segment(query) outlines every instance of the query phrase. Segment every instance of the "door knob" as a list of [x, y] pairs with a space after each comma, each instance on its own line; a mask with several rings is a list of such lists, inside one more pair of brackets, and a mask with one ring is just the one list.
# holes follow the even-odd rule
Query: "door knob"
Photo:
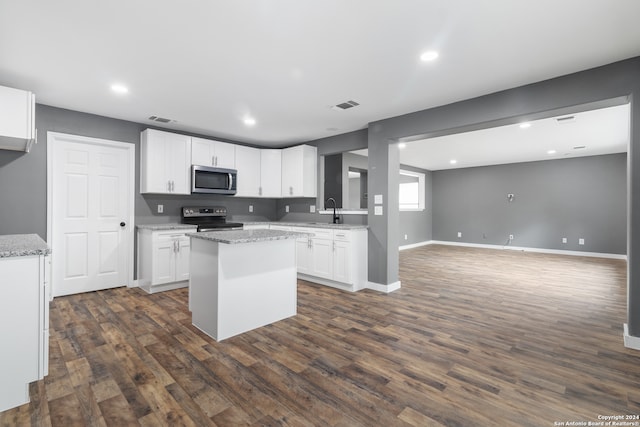
[[126, 223], [124, 222], [120, 222], [120, 226], [122, 227], [126, 226]]

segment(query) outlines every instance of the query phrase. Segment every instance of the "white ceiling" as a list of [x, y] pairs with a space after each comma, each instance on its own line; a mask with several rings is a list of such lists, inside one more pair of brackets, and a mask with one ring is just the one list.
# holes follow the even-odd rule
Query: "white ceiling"
[[[284, 146], [364, 128], [369, 122], [495, 92], [640, 55], [640, 0], [485, 0], [405, 0], [398, 2], [383, 0], [263, 0], [245, 1], [112, 0], [99, 2], [82, 0], [0, 0], [0, 85], [32, 90], [40, 103], [122, 119], [158, 125], [146, 119], [153, 115], [177, 120], [164, 127], [266, 146]], [[430, 48], [439, 51], [441, 57], [430, 63], [420, 62], [419, 55]], [[329, 106], [353, 99], [361, 106], [338, 112]], [[129, 86], [128, 95], [116, 95], [108, 89], [114, 82]], [[241, 120], [250, 114], [258, 123], [247, 128]]]
[[[599, 155], [626, 152], [629, 144], [630, 114], [629, 104], [606, 108], [528, 122], [530, 127], [522, 128], [517, 124], [415, 141], [406, 144], [404, 148], [399, 149], [400, 163], [432, 171], [440, 170], [553, 159]], [[367, 155], [367, 150], [357, 150], [356, 154]], [[451, 160], [457, 161], [452, 165]]]

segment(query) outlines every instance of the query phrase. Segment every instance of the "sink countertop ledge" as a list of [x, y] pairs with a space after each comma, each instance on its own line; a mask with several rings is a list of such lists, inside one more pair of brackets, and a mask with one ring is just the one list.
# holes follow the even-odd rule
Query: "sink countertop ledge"
[[0, 258], [42, 255], [46, 255], [51, 253], [50, 249], [44, 240], [38, 234], [17, 234], [15, 235], [0, 235]]
[[165, 223], [161, 224], [141, 224], [137, 225], [137, 228], [142, 229], [146, 229], [154, 231], [171, 230], [186, 230], [195, 229], [198, 227], [195, 225], [184, 224], [178, 223]]
[[366, 225], [348, 224], [339, 224], [327, 223], [313, 222], [315, 223], [307, 222], [293, 222], [261, 221], [239, 221], [244, 224], [249, 225], [275, 225], [297, 227], [317, 228], [334, 229], [344, 230], [357, 229], [366, 229], [369, 227]]
[[310, 235], [310, 233], [306, 233], [275, 230], [227, 230], [223, 231], [217, 231], [193, 233], [186, 234], [191, 237], [222, 243], [231, 244], [248, 243], [277, 240], [294, 239]]

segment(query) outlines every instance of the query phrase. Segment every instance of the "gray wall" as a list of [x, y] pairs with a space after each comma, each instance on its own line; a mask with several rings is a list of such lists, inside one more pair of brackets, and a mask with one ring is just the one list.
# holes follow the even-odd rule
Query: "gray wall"
[[[332, 197], [336, 202], [336, 207], [341, 208], [344, 206], [343, 199], [343, 178], [342, 174], [343, 168], [343, 161], [342, 154], [324, 155], [324, 202], [323, 206], [325, 209], [327, 205], [326, 200]], [[328, 204], [332, 206], [331, 203]]]
[[[317, 222], [328, 223], [332, 222], [332, 216], [324, 214], [317, 213], [318, 208], [315, 198], [287, 198], [276, 200], [276, 220], [281, 221], [304, 222]], [[363, 215], [342, 215], [339, 222], [347, 224], [367, 225], [367, 214]], [[316, 213], [310, 213], [310, 206], [316, 206]], [[286, 206], [289, 206], [289, 213], [286, 212]]]
[[[509, 233], [515, 236], [510, 246], [583, 251], [618, 254], [626, 254], [626, 153], [608, 155], [439, 171], [433, 172], [433, 239], [438, 240], [497, 245], [509, 244], [508, 239]], [[514, 193], [514, 202], [507, 202], [507, 193]], [[585, 238], [585, 245], [578, 245], [578, 238]], [[562, 236], [568, 239], [567, 245], [562, 243]], [[462, 232], [462, 238], [457, 237], [457, 232]]]
[[425, 207], [424, 211], [399, 211], [398, 239], [400, 246], [423, 242], [432, 240], [432, 223], [433, 219], [432, 188], [432, 172], [430, 171], [404, 165], [401, 165], [401, 169], [423, 173], [425, 174]]

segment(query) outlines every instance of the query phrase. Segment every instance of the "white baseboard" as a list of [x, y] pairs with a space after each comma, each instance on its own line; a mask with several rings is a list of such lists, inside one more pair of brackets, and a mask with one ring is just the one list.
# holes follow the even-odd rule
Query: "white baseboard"
[[624, 330], [623, 334], [624, 344], [625, 347], [637, 350], [640, 350], [640, 337], [637, 337], [629, 335], [628, 330], [628, 324], [624, 323]]
[[428, 240], [430, 241], [425, 241], [411, 244], [399, 246], [399, 250], [405, 250], [423, 246], [433, 244], [433, 240]]
[[400, 250], [408, 249], [426, 245], [431, 245], [433, 244], [465, 247], [482, 248], [498, 250], [507, 250], [522, 251], [540, 253], [564, 255], [603, 258], [627, 260], [627, 254], [616, 254], [592, 252], [550, 249], [499, 245], [481, 244], [460, 242], [444, 241], [431, 240], [399, 247]]
[[367, 284], [367, 289], [371, 289], [377, 291], [385, 293], [389, 293], [399, 289], [401, 288], [401, 282], [399, 281], [386, 285], [368, 281]]

